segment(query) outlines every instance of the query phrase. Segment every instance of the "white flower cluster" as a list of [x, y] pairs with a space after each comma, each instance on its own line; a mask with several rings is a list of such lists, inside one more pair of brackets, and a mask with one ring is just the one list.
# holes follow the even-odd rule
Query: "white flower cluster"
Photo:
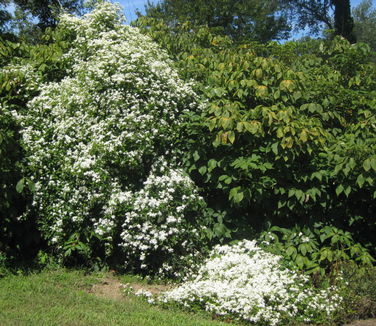
[[[74, 233], [76, 239], [90, 246], [99, 243], [105, 247], [106, 255], [111, 255], [112, 250], [120, 244], [115, 242], [115, 232], [121, 233], [118, 227], [130, 228], [122, 233], [122, 245], [125, 250], [131, 249], [126, 236], [133, 238], [135, 233], [144, 231], [147, 240], [155, 229], [144, 220], [141, 228], [131, 228], [132, 213], [123, 214], [132, 210], [134, 192], [141, 198], [134, 202], [137, 214], [143, 205], [151, 208], [154, 215], [162, 207], [157, 195], [143, 197], [149, 190], [138, 192], [156, 158], [170, 149], [178, 132], [183, 113], [197, 106], [196, 96], [190, 86], [180, 80], [166, 53], [135, 28], [124, 25], [120, 8], [108, 2], [102, 2], [92, 12], [81, 17], [62, 15], [59, 27], [69, 37], [71, 48], [65, 55], [67, 74], [61, 81], [39, 85], [40, 94], [29, 103], [28, 110], [16, 117], [23, 128], [22, 133], [30, 176], [36, 184], [34, 205], [38, 211], [41, 227], [45, 237], [59, 249], [63, 250], [64, 244]], [[155, 236], [156, 242], [149, 243], [145, 240], [139, 239], [140, 246], [160, 247], [162, 242], [179, 235], [183, 232], [177, 229], [186, 206], [176, 205], [176, 209], [182, 211], [174, 213], [172, 208], [168, 210], [166, 229], [160, 228]], [[155, 222], [155, 216], [143, 214], [144, 218]], [[180, 186], [180, 181], [174, 179], [172, 183]], [[180, 198], [190, 204], [190, 198], [187, 194], [187, 199]], [[145, 248], [139, 250], [140, 255], [146, 252]], [[147, 182], [144, 187], [152, 187]], [[176, 174], [170, 178], [179, 178]]]
[[136, 290], [135, 295], [143, 298], [150, 304], [154, 304], [155, 302], [153, 295], [151, 292], [146, 290], [141, 289], [137, 291]]
[[310, 285], [307, 278], [283, 267], [280, 263], [281, 257], [268, 253], [257, 246], [256, 241], [243, 240], [235, 245], [216, 246], [212, 252], [211, 256], [202, 266], [192, 280], [162, 295], [161, 302], [176, 302], [186, 307], [199, 306], [218, 315], [228, 315], [260, 325], [279, 325], [292, 319], [296, 321], [308, 322], [315, 321], [325, 321], [336, 309], [341, 301], [334, 288], [323, 290], [316, 289]]
[[128, 284], [123, 284], [121, 285], [122, 291], [126, 296], [133, 295], [140, 297], [146, 300], [149, 304], [153, 304], [156, 303], [153, 293], [147, 290], [143, 289], [142, 288], [135, 291], [135, 290], [132, 285], [127, 283]]
[[146, 271], [155, 271], [158, 276], [182, 277], [187, 258], [193, 260], [199, 248], [205, 243], [202, 241], [205, 228], [203, 217], [204, 200], [198, 194], [196, 188], [191, 179], [180, 170], [168, 168], [166, 162], [158, 162], [145, 182], [143, 188], [135, 194], [132, 204], [132, 210], [126, 213], [121, 236], [122, 241], [121, 245], [127, 254], [128, 264]]

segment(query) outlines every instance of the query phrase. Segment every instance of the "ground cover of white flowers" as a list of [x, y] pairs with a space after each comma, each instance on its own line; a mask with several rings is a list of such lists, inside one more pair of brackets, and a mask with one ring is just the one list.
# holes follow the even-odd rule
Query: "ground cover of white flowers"
[[244, 240], [232, 245], [216, 246], [212, 251], [209, 258], [204, 262], [195, 275], [179, 286], [156, 297], [146, 291], [139, 291], [138, 295], [144, 296], [150, 303], [169, 304], [175, 304], [190, 309], [202, 309], [221, 316], [227, 316], [260, 325], [282, 325], [290, 322], [321, 323], [330, 321], [341, 303], [341, 298], [338, 293], [339, 289], [333, 286], [325, 289], [316, 289], [310, 282], [309, 278], [283, 267], [281, 263], [281, 257], [267, 252], [260, 248], [255, 241]]

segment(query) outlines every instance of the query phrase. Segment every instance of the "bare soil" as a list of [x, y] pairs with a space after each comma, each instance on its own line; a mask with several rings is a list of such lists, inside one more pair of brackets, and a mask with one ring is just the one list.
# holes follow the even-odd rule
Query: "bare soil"
[[115, 300], [124, 300], [125, 298], [121, 290], [121, 285], [120, 281], [115, 278], [110, 277], [106, 277], [108, 278], [103, 279], [100, 283], [93, 285], [89, 292], [99, 297], [104, 298]]
[[159, 293], [166, 291], [172, 287], [165, 285], [161, 285], [153, 284], [153, 285], [137, 283], [132, 283], [122, 284], [116, 277], [110, 276], [103, 279], [100, 283], [93, 285], [89, 292], [96, 296], [109, 299], [116, 300], [125, 300], [126, 298], [123, 291], [124, 285], [129, 286], [133, 289], [133, 292], [136, 292], [140, 290], [150, 291], [154, 295], [161, 294]]
[[375, 319], [360, 320], [354, 321], [350, 323], [345, 325], [346, 326], [376, 326], [376, 319], [374, 318]]

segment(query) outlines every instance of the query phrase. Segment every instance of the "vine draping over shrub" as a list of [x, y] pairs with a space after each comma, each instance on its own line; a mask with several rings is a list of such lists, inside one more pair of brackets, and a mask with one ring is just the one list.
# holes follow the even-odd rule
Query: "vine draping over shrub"
[[[35, 185], [33, 206], [38, 210], [39, 222], [43, 235], [65, 262], [80, 262], [116, 256], [133, 260], [126, 262], [135, 269], [142, 267], [153, 252], [164, 255], [165, 260], [154, 260], [154, 265], [148, 265], [149, 269], [169, 271], [172, 257], [169, 253], [173, 249], [182, 254], [191, 254], [201, 246], [202, 234], [193, 225], [201, 224], [203, 232], [205, 228], [203, 209], [205, 205], [189, 178], [166, 162], [174, 148], [174, 143], [185, 114], [191, 110], [199, 110], [195, 94], [189, 85], [181, 81], [166, 54], [154, 43], [135, 28], [124, 25], [119, 7], [103, 1], [91, 13], [79, 18], [67, 15], [61, 16], [57, 33], [69, 46], [61, 58], [65, 65], [65, 75], [56, 81], [41, 83], [38, 87], [39, 94], [29, 102], [27, 110], [14, 114], [21, 125], [27, 164], [26, 172]], [[147, 219], [159, 230], [148, 234], [153, 247], [138, 246], [139, 256], [132, 255], [133, 242], [126, 242], [141, 228], [145, 228]], [[150, 180], [161, 178], [166, 196], [152, 195]], [[166, 227], [173, 219], [178, 232], [164, 235]], [[151, 167], [157, 160], [164, 167], [155, 176]], [[153, 220], [149, 218], [158, 207], [163, 213]], [[144, 245], [145, 240], [137, 239]]]

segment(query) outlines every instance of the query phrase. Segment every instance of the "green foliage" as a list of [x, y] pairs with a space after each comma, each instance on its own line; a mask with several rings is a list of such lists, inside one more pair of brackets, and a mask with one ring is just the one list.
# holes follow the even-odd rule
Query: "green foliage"
[[297, 26], [301, 30], [308, 27], [312, 34], [318, 34], [321, 30], [323, 23], [325, 28], [332, 30], [334, 30], [333, 21], [330, 15], [331, 7], [331, 1], [327, 0], [281, 0], [281, 1], [286, 7], [291, 17], [290, 18], [291, 22]]
[[274, 0], [266, 2], [258, 0], [246, 1], [222, 0], [199, 0], [189, 1], [165, 0], [156, 4], [149, 2], [146, 8], [146, 17], [159, 19], [171, 26], [182, 24], [189, 22], [193, 25], [195, 29], [199, 26], [206, 26], [212, 29], [221, 35], [226, 35], [237, 41], [252, 40], [257, 40], [263, 42], [269, 41], [273, 39], [286, 39], [290, 29], [284, 16], [280, 14], [280, 6], [279, 1]]
[[[25, 206], [24, 199], [16, 192], [16, 186], [21, 174], [18, 164], [21, 156], [21, 150], [18, 144], [17, 129], [11, 115], [0, 107], [0, 182], [0, 186], [2, 190], [0, 194], [0, 254], [13, 257], [22, 248], [16, 248], [21, 244], [17, 242], [22, 239], [21, 234], [25, 232], [17, 218], [22, 213]], [[25, 243], [28, 242], [24, 240], [21, 242]]]
[[354, 264], [357, 268], [371, 266], [375, 259], [370, 255], [368, 250], [360, 244], [355, 242], [350, 233], [332, 226], [321, 226], [317, 225], [312, 229], [305, 227], [302, 228], [297, 226], [291, 229], [281, 228], [276, 226], [272, 227], [261, 235], [260, 240], [265, 249], [279, 255], [282, 255], [288, 264], [299, 270], [312, 275], [312, 276], [322, 280], [322, 277], [328, 277], [333, 283], [339, 275], [343, 266], [350, 263]]
[[376, 36], [374, 32], [376, 29], [376, 9], [372, 5], [372, 0], [363, 0], [358, 6], [353, 9], [354, 23], [354, 31], [358, 42], [364, 42], [369, 44], [373, 51], [376, 51]]
[[356, 239], [365, 243], [372, 241], [372, 235], [375, 229], [375, 154], [376, 149], [375, 120], [376, 68], [369, 60], [370, 50], [366, 44], [351, 45], [340, 37], [332, 41], [291, 42], [281, 45], [272, 43], [264, 46], [255, 44], [236, 45], [226, 38], [220, 38], [203, 29], [194, 34], [181, 28], [180, 33], [169, 33], [167, 27], [159, 23], [145, 31], [162, 44], [175, 56], [184, 78], [196, 80], [196, 90], [207, 101], [201, 116], [192, 117], [192, 124], [187, 127], [187, 168], [204, 190], [211, 203], [222, 206], [228, 213], [227, 222], [232, 222], [235, 229], [246, 223], [260, 228], [268, 221], [274, 224], [294, 225], [296, 221], [309, 223], [323, 221], [353, 232]]
[[[51, 44], [30, 45], [22, 42], [16, 42], [0, 39], [0, 135], [0, 166], [1, 170], [0, 177], [0, 185], [2, 189], [0, 201], [0, 251], [4, 252], [10, 260], [31, 259], [36, 254], [41, 243], [33, 213], [29, 212], [28, 219], [24, 215], [30, 205], [35, 184], [29, 179], [24, 176], [22, 171], [24, 152], [20, 144], [20, 126], [15, 117], [26, 110], [27, 102], [38, 93], [37, 86], [40, 81], [59, 79], [63, 70], [64, 62], [61, 58], [65, 45], [58, 42]], [[51, 35], [50, 31], [44, 36], [47, 40]], [[60, 38], [56, 32], [56, 38]]]
[[351, 11], [350, 0], [281, 0], [285, 7], [285, 9], [289, 14], [292, 23], [295, 23], [300, 30], [309, 27], [312, 33], [316, 34], [321, 31], [322, 31], [323, 27], [327, 29], [326, 31], [335, 35], [339, 35], [353, 43], [356, 41], [353, 31], [354, 23], [353, 19], [351, 16]]
[[[20, 163], [23, 156], [23, 152], [19, 144], [19, 127], [9, 109], [10, 108], [14, 109], [18, 103], [22, 103], [22, 97], [17, 95], [19, 84], [14, 75], [12, 76], [6, 70], [2, 69], [0, 76], [0, 172], [0, 186], [2, 190], [0, 194], [0, 252], [11, 260], [18, 258], [27, 256], [30, 251], [32, 245], [35, 241], [32, 223], [19, 221], [19, 217], [25, 212], [27, 200], [25, 195], [19, 194], [20, 186], [17, 190], [17, 185], [22, 177]], [[11, 56], [17, 49], [18, 45], [3, 40], [0, 44], [0, 62], [3, 63], [8, 60], [11, 60]]]
[[5, 36], [8, 34], [9, 26], [9, 21], [10, 21], [12, 17], [10, 13], [6, 10], [6, 6], [9, 4], [9, 0], [1, 0], [0, 3], [0, 36], [4, 37]]
[[56, 19], [58, 14], [64, 11], [72, 13], [80, 13], [83, 8], [83, 0], [19, 0], [14, 0], [15, 4], [20, 7], [21, 10], [25, 11], [30, 12], [34, 19], [36, 18], [38, 21], [38, 25], [44, 29], [48, 27], [56, 26]]

